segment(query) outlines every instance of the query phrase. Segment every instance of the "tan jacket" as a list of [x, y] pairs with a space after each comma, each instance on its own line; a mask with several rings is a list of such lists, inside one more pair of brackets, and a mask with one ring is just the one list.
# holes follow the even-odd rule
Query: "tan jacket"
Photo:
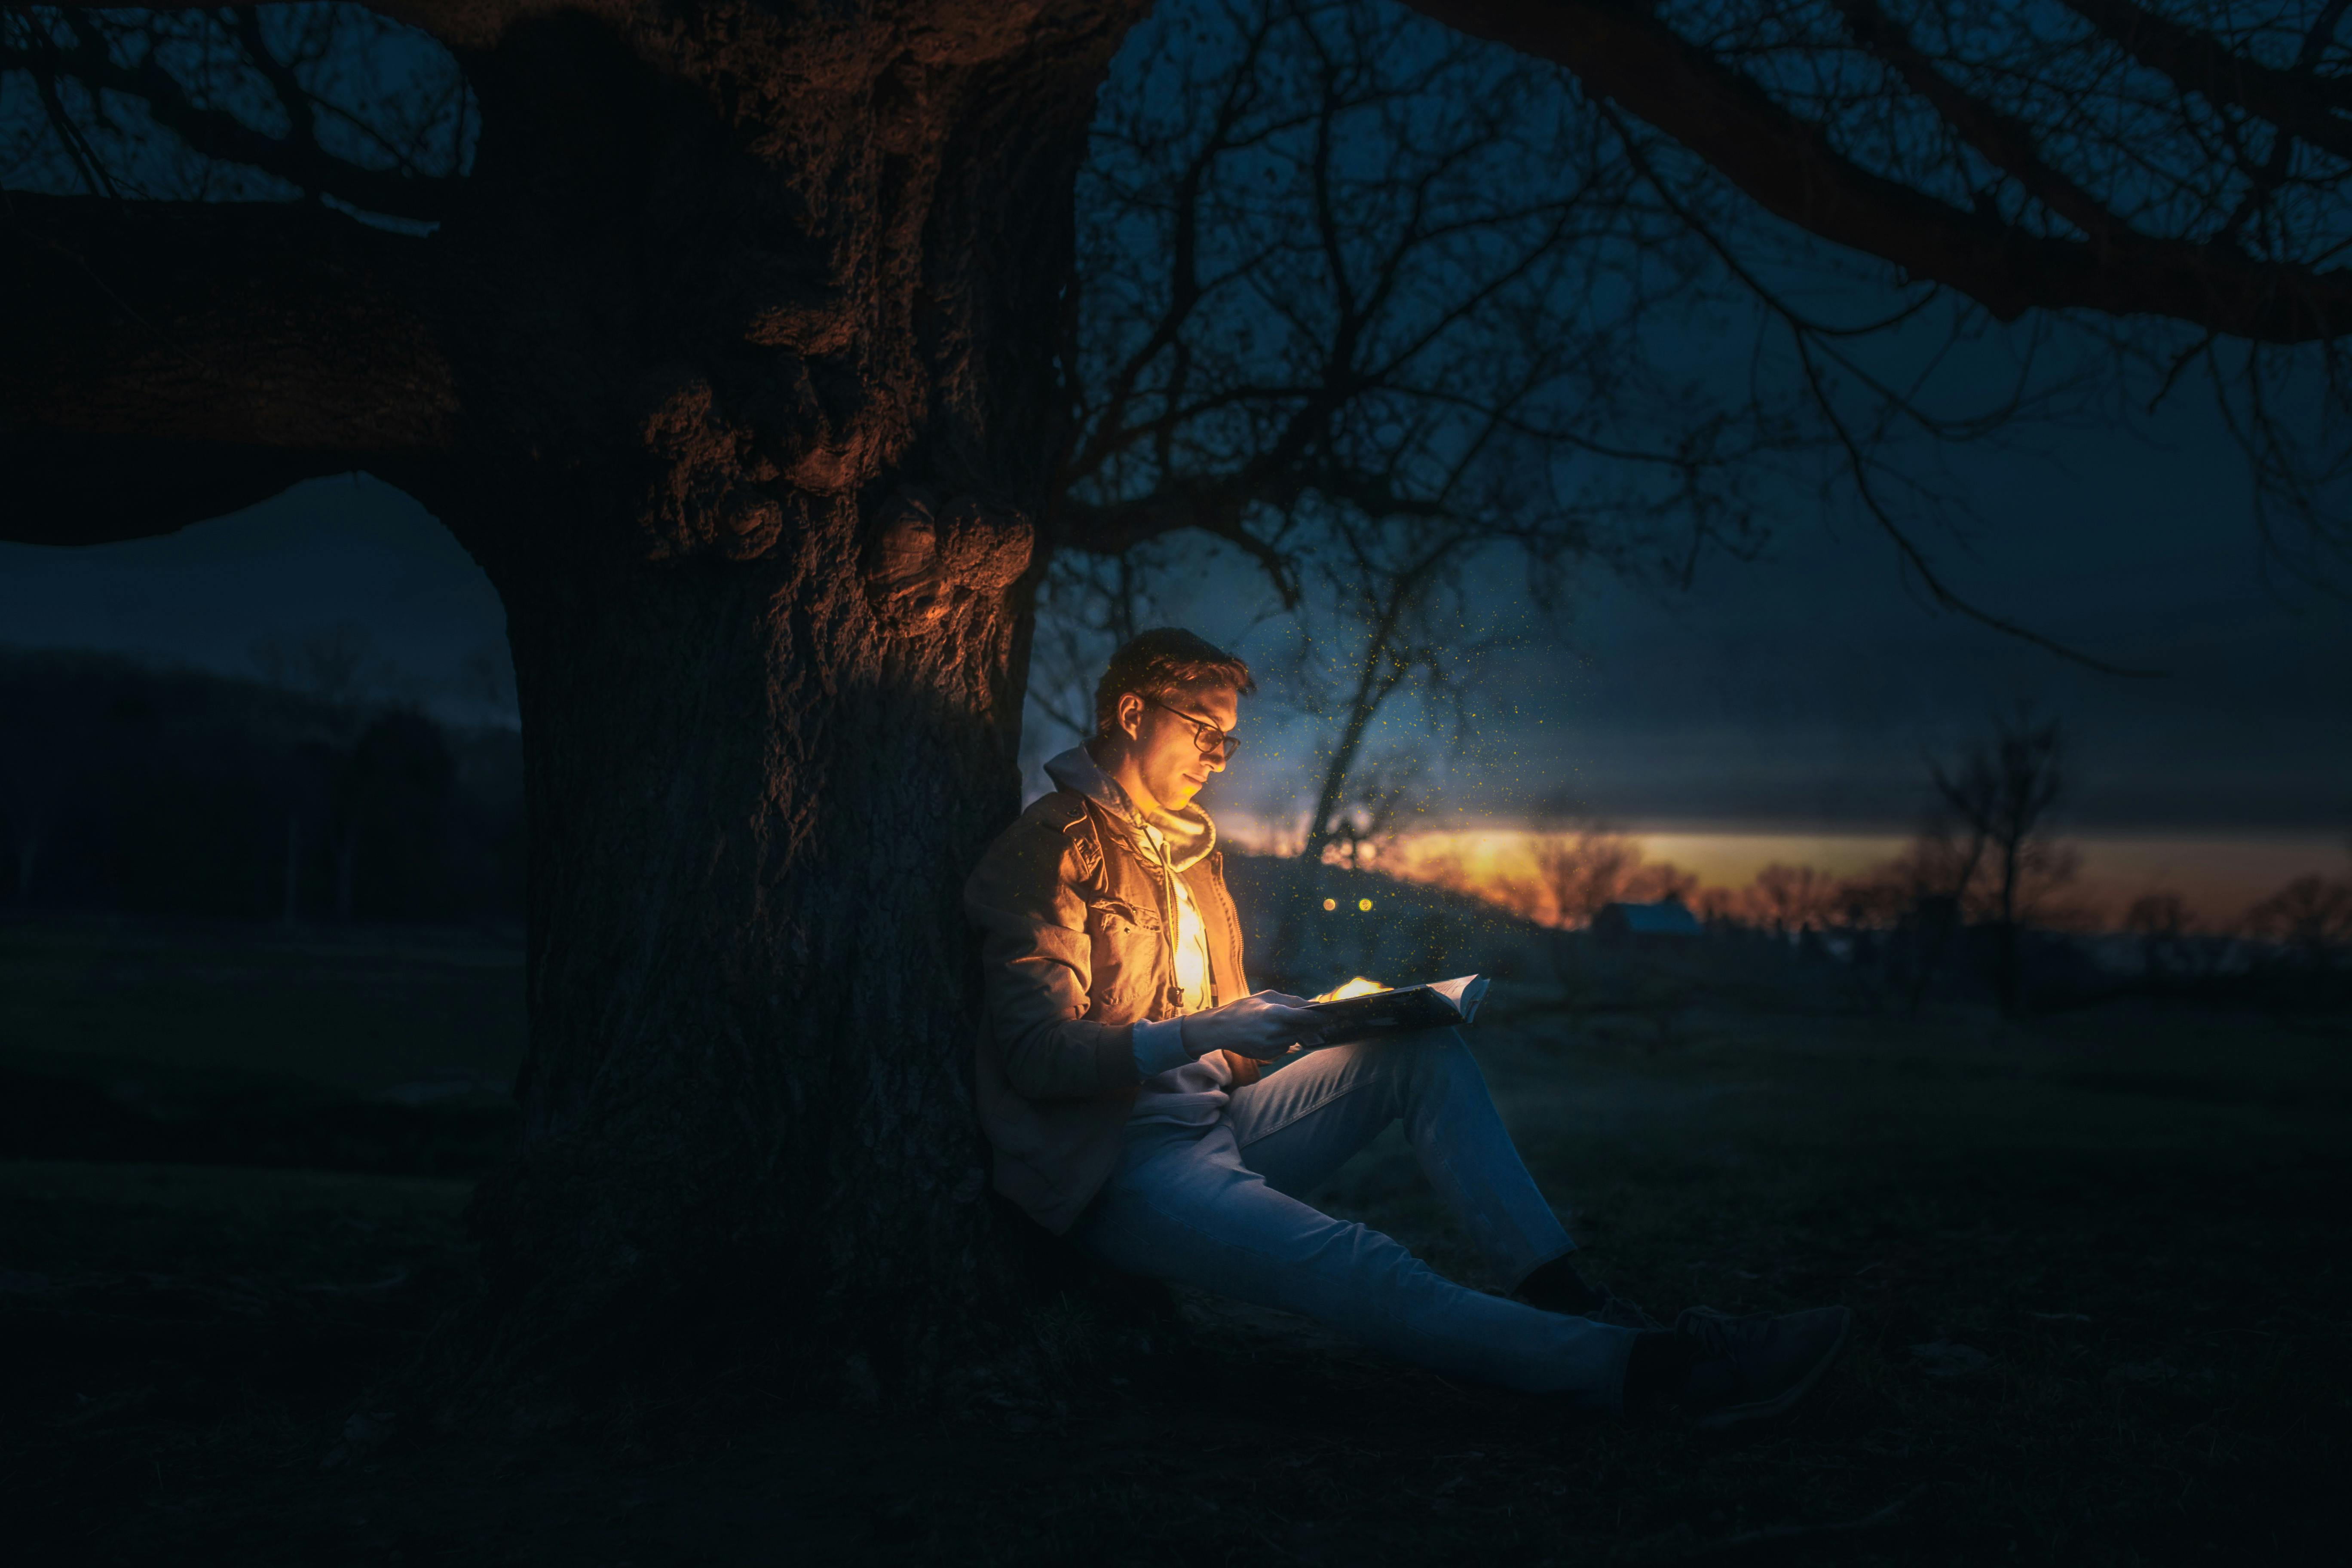
[[[1051, 1231], [1066, 1232], [1111, 1173], [1138, 1086], [1132, 1025], [1176, 1016], [1182, 1011], [1168, 932], [1177, 917], [1162, 874], [1137, 842], [1140, 829], [1103, 805], [1066, 788], [1039, 798], [992, 844], [965, 886], [965, 908], [982, 935], [987, 1019], [977, 1049], [975, 1102], [993, 1152], [993, 1185]], [[1222, 878], [1222, 855], [1214, 850], [1179, 873], [1192, 892], [1206, 931], [1213, 1005], [1246, 994], [1239, 921]], [[1225, 1052], [1236, 1085], [1255, 1080], [1258, 1063]]]

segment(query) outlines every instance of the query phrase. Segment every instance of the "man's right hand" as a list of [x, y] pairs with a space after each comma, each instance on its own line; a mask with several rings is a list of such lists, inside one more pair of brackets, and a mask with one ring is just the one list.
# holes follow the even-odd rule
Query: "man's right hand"
[[1220, 1049], [1262, 1060], [1281, 1057], [1295, 1044], [1311, 1047], [1320, 1044], [1319, 1016], [1307, 1009], [1307, 998], [1266, 990], [1208, 1010], [1185, 1016], [1181, 1022], [1185, 1048], [1197, 1058]]

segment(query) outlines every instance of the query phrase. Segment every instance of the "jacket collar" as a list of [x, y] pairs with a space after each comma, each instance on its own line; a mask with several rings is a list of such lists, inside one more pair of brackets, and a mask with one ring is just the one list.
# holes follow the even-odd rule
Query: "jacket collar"
[[1167, 843], [1171, 870], [1181, 872], [1206, 857], [1214, 848], [1215, 832], [1213, 821], [1196, 803], [1178, 812], [1144, 812], [1135, 806], [1123, 788], [1101, 769], [1087, 748], [1080, 744], [1045, 762], [1045, 773], [1056, 786], [1081, 795], [1124, 822], [1154, 827]]

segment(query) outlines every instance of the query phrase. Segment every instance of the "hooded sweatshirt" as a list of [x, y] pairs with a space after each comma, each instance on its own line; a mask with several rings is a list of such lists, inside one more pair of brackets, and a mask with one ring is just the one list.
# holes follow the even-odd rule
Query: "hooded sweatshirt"
[[[1144, 811], [1136, 805], [1082, 745], [1054, 757], [1044, 767], [1055, 784], [1087, 797], [1132, 831], [1131, 840], [1143, 861], [1159, 868], [1174, 907], [1173, 959], [1183, 1013], [1197, 1012], [1213, 1003], [1206, 931], [1192, 892], [1179, 874], [1206, 857], [1216, 845], [1213, 821], [1195, 804], [1175, 811]], [[1134, 1026], [1134, 1049], [1140, 1082], [1130, 1121], [1205, 1125], [1217, 1121], [1229, 1100], [1232, 1074], [1220, 1052], [1197, 1059], [1183, 1046], [1180, 1018]]]

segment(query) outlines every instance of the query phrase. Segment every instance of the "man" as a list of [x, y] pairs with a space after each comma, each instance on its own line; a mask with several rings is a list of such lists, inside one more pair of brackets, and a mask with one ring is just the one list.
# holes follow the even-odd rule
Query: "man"
[[[1119, 1268], [1305, 1314], [1404, 1361], [1599, 1409], [1675, 1400], [1710, 1427], [1780, 1414], [1810, 1390], [1843, 1345], [1850, 1316], [1843, 1307], [1743, 1320], [1694, 1308], [1667, 1332], [1578, 1277], [1571, 1241], [1519, 1160], [1462, 1037], [1450, 1029], [1313, 1051], [1265, 1077], [1260, 1064], [1319, 1041], [1301, 997], [1248, 990], [1238, 918], [1225, 889], [1212, 823], [1194, 797], [1234, 756], [1239, 699], [1255, 689], [1244, 663], [1186, 631], [1147, 631], [1114, 654], [1096, 693], [1097, 735], [1046, 764], [1055, 786], [992, 844], [966, 886], [966, 907], [982, 932], [989, 1009], [977, 1058], [976, 1101], [994, 1153], [995, 1186], [1036, 1220]], [[1401, 1121], [1422, 1169], [1516, 1300], [1444, 1280], [1385, 1235], [1321, 1215], [1300, 1198], [1391, 1122]]]

